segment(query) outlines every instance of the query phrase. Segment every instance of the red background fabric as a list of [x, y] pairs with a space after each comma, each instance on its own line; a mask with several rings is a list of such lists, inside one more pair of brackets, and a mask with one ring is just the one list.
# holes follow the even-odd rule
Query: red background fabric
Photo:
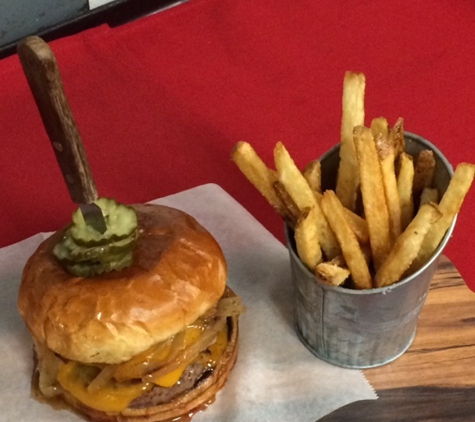
[[[393, 124], [399, 116], [404, 117], [406, 130], [419, 134], [436, 144], [454, 165], [462, 161], [475, 162], [473, 131], [475, 107], [475, 4], [470, 0], [430, 0], [422, 2], [368, 1], [351, 2], [334, 0], [288, 2], [283, 0], [193, 0], [183, 5], [114, 29], [103, 26], [51, 43], [59, 64], [67, 95], [78, 124], [101, 196], [111, 196], [126, 202], [147, 201], [209, 182], [218, 183], [248, 210], [279, 239], [283, 240], [283, 223], [230, 161], [231, 148], [239, 140], [249, 141], [270, 166], [274, 144], [282, 140], [300, 167], [320, 155], [339, 141], [342, 81], [345, 70], [362, 71], [366, 76], [366, 115], [368, 124], [373, 117], [384, 116]], [[54, 230], [67, 223], [73, 208], [16, 55], [0, 61], [0, 130], [2, 142], [0, 153], [0, 246], [8, 245], [40, 231]], [[473, 218], [475, 195], [470, 191], [446, 254], [455, 264], [470, 287], [475, 288]]]

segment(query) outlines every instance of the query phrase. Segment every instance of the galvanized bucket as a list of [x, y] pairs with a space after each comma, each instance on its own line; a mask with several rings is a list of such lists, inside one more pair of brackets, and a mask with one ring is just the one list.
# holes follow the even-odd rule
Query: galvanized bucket
[[[454, 221], [432, 258], [419, 271], [391, 286], [367, 290], [353, 290], [324, 284], [302, 264], [297, 254], [292, 230], [286, 226], [286, 236], [290, 257], [293, 283], [296, 291], [296, 310], [297, 332], [304, 345], [316, 356], [335, 365], [351, 368], [366, 368], [379, 366], [395, 360], [409, 348], [415, 336], [419, 314], [426, 299], [431, 280], [437, 267], [437, 262], [451, 235], [456, 221]], [[433, 149], [436, 162], [436, 169], [434, 183], [441, 193], [445, 192], [453, 173], [453, 169], [447, 160], [435, 146], [419, 136], [405, 132], [406, 152], [415, 157], [423, 149]], [[339, 144], [321, 157], [322, 173], [325, 177], [322, 181], [323, 189], [334, 188], [339, 160]]]

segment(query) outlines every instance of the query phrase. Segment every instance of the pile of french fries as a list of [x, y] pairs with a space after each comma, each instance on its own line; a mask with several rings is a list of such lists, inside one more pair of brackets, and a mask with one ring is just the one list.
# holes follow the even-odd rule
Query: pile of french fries
[[432, 150], [422, 150], [416, 158], [405, 152], [404, 129], [401, 117], [392, 128], [384, 117], [372, 119], [370, 127], [364, 127], [365, 113], [364, 107], [365, 77], [362, 73], [346, 72], [343, 86], [343, 107], [339, 166], [335, 190], [322, 191], [321, 165], [318, 160], [311, 161], [301, 172], [283, 144], [277, 143], [274, 150], [275, 170], [269, 169], [249, 143], [240, 141], [233, 149], [232, 159], [247, 178], [294, 230], [297, 252], [301, 261], [324, 283], [358, 289], [367, 289], [388, 286], [415, 272], [424, 265], [436, 250], [459, 210], [474, 178], [475, 165], [464, 163], [458, 165], [443, 197], [433, 184], [436, 162]]

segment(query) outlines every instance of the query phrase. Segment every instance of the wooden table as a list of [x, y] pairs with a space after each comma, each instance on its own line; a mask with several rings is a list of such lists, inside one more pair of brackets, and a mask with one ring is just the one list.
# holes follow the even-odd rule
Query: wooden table
[[377, 368], [365, 370], [365, 374], [379, 396], [378, 400], [356, 402], [341, 408], [321, 419], [317, 422], [355, 422], [359, 421], [372, 422], [466, 422], [475, 421], [475, 294], [467, 288], [456, 268], [445, 256], [440, 261], [427, 299], [421, 314], [416, 337], [412, 346], [402, 357], [390, 364]]

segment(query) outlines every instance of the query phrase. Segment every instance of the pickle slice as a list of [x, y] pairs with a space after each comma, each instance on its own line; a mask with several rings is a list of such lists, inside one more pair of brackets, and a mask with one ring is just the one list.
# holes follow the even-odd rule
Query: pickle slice
[[123, 269], [131, 265], [133, 260], [133, 251], [124, 253], [119, 260], [116, 256], [111, 262], [97, 262], [85, 261], [77, 263], [66, 264], [66, 269], [72, 274], [78, 277], [90, 277], [115, 270], [118, 271]]
[[137, 228], [138, 223], [135, 211], [133, 208], [118, 203], [112, 199], [104, 198], [99, 198], [95, 202], [102, 210], [107, 227], [106, 231], [102, 234], [86, 224], [82, 212], [78, 208], [73, 214], [72, 219], [73, 223], [70, 228], [70, 233], [74, 241], [77, 245], [89, 247], [98, 246], [125, 239], [133, 234]]
[[73, 223], [65, 232], [63, 238], [54, 246], [53, 253], [71, 274], [80, 277], [89, 277], [114, 270], [120, 270], [132, 264], [133, 252], [138, 236], [136, 213], [134, 209], [118, 203], [112, 199], [100, 198], [95, 202], [101, 209], [105, 218], [107, 230], [102, 234], [86, 224], [80, 209], [76, 210], [73, 214]]
[[[129, 243], [129, 247], [118, 249], [114, 251], [108, 247], [113, 245], [106, 245], [102, 247], [95, 247], [95, 251], [101, 252], [94, 256], [86, 252], [86, 255], [79, 257], [76, 252], [73, 252], [65, 245], [70, 242], [69, 238], [66, 236], [62, 241], [55, 245], [53, 249], [53, 254], [63, 263], [67, 265], [78, 264], [82, 264], [109, 263], [115, 261], [121, 261], [126, 254], [133, 252], [133, 249], [135, 238], [132, 238], [133, 242]], [[80, 249], [85, 247], [76, 247]], [[88, 258], [85, 257], [87, 254]]]
[[129, 251], [133, 249], [137, 240], [137, 233], [135, 230], [131, 235], [121, 240], [115, 241], [107, 244], [88, 247], [76, 244], [76, 243], [72, 237], [67, 235], [63, 241], [63, 245], [69, 252], [68, 256], [72, 258], [75, 261], [93, 261], [102, 260], [102, 257], [109, 255], [117, 255], [121, 253]]
[[75, 262], [68, 248], [65, 247], [64, 243], [67, 235], [65, 235], [65, 237], [59, 242], [55, 245], [53, 249], [53, 253], [59, 261], [66, 263], [71, 263]]

